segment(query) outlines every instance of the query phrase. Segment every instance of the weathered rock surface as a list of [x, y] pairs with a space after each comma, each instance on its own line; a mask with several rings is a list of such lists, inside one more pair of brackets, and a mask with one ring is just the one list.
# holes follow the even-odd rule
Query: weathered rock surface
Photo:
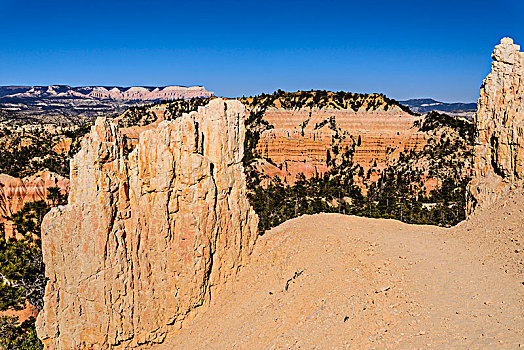
[[522, 186], [524, 182], [524, 53], [520, 52], [520, 46], [513, 44], [513, 40], [509, 38], [503, 38], [500, 44], [496, 46], [493, 55], [492, 71], [483, 82], [478, 103], [478, 110], [475, 120], [477, 130], [475, 150], [474, 175], [470, 187], [471, 198], [468, 209], [471, 213], [475, 206], [484, 206], [493, 203], [498, 199], [505, 196], [513, 188]]
[[217, 99], [206, 106], [172, 121], [162, 121], [156, 129], [143, 132], [135, 149], [127, 156], [123, 147], [123, 138], [115, 124], [103, 118], [98, 119], [71, 165], [71, 189], [68, 206], [56, 207], [45, 217], [42, 230], [43, 253], [48, 282], [44, 299], [45, 305], [37, 320], [38, 334], [48, 349], [83, 349], [131, 348], [139, 345], [162, 342], [171, 329], [179, 326], [184, 318], [195, 313], [197, 307], [204, 305], [232, 279], [251, 253], [257, 234], [258, 219], [247, 199], [242, 161], [243, 155], [245, 110], [240, 102]]

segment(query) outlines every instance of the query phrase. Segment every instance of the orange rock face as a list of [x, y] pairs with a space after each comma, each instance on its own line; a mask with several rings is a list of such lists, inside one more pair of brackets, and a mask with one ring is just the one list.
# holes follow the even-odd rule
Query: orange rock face
[[291, 183], [295, 180], [297, 174], [302, 173], [307, 177], [327, 171], [327, 151], [330, 150], [332, 158], [336, 156], [332, 150], [334, 145], [341, 152], [355, 145], [354, 162], [359, 164], [366, 170], [376, 163], [376, 167], [380, 169], [385, 167], [393, 160], [397, 159], [401, 152], [412, 150], [417, 151], [421, 149], [426, 145], [428, 136], [413, 126], [414, 122], [422, 118], [407, 113], [398, 108], [393, 108], [387, 111], [362, 111], [327, 109], [307, 109], [289, 110], [272, 108], [267, 110], [264, 115], [264, 119], [274, 127], [262, 133], [257, 148], [257, 153], [271, 162], [259, 162], [258, 167], [265, 174], [271, 177], [277, 176]]
[[98, 120], [71, 163], [71, 188], [68, 205], [54, 208], [45, 217], [42, 226], [42, 248], [48, 281], [44, 298], [44, 308], [37, 319], [37, 332], [47, 349], [104, 349], [131, 348], [153, 343], [161, 343], [170, 331], [180, 326], [182, 321], [199, 307], [207, 305], [214, 294], [221, 291], [245, 263], [253, 248], [258, 232], [258, 218], [251, 207], [246, 195], [246, 182], [242, 163], [245, 128], [244, 124], [245, 110], [241, 102], [216, 99], [198, 110], [171, 121], [162, 121], [156, 128], [142, 132], [135, 148], [129, 155], [124, 152], [123, 136], [114, 123], [102, 118]]
[[20, 210], [25, 203], [40, 200], [45, 200], [47, 195], [47, 188], [52, 187], [59, 187], [65, 195], [69, 189], [69, 179], [63, 177], [50, 171], [43, 171], [32, 176], [21, 179], [4, 174], [0, 174], [0, 223], [6, 224], [6, 232], [9, 236], [12, 232], [12, 229], [8, 217]]

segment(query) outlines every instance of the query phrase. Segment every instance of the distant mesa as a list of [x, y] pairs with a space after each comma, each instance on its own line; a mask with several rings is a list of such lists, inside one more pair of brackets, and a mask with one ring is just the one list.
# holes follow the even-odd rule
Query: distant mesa
[[465, 117], [469, 119], [473, 117], [476, 112], [477, 108], [477, 104], [475, 102], [469, 103], [449, 103], [443, 102], [428, 98], [421, 99], [411, 99], [398, 102], [409, 107], [413, 111], [418, 113], [425, 114], [434, 111], [445, 113], [450, 115], [457, 116]]
[[195, 98], [208, 98], [214, 96], [214, 93], [207, 90], [202, 86], [196, 86], [136, 87], [98, 86], [73, 87], [65, 85], [52, 85], [48, 86], [0, 86], [0, 111], [8, 111], [12, 114], [0, 114], [0, 121], [8, 120], [17, 122], [21, 120], [45, 123], [78, 124], [94, 121], [97, 117], [119, 115], [129, 107], [142, 103], [149, 103], [166, 100], [187, 100]]
[[195, 86], [187, 87], [181, 86], [149, 87], [135, 86], [131, 87], [101, 86], [72, 87], [65, 85], [52, 85], [48, 86], [0, 86], [0, 99], [50, 98], [80, 98], [106, 100], [145, 101], [166, 100], [200, 98], [205, 98], [213, 96], [213, 92], [208, 91], [202, 86]]

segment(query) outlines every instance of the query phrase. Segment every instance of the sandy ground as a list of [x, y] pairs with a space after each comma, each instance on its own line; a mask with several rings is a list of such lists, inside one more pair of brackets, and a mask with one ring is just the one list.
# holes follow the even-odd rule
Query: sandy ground
[[202, 310], [195, 318], [186, 322], [180, 332], [168, 338], [160, 349], [374, 349], [494, 349], [514, 349], [524, 346], [524, 277], [522, 273], [523, 203], [524, 196], [520, 194], [452, 229], [402, 224], [396, 221], [363, 218], [332, 214], [305, 216], [289, 221], [260, 237], [248, 266], [244, 267], [230, 289], [215, 297], [211, 306]]

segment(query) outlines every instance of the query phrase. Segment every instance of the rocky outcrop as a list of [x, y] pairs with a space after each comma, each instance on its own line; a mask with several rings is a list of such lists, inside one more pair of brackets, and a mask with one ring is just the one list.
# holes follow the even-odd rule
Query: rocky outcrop
[[470, 198], [468, 207], [469, 213], [477, 206], [484, 206], [493, 203], [498, 199], [507, 195], [508, 191], [515, 187], [522, 187], [524, 180], [524, 53], [520, 52], [520, 46], [513, 44], [513, 40], [509, 38], [503, 38], [500, 44], [496, 46], [493, 55], [492, 71], [483, 82], [478, 103], [478, 110], [475, 121], [477, 131], [475, 149], [474, 176], [469, 188]]
[[45, 217], [42, 227], [43, 254], [48, 280], [44, 301], [45, 305], [37, 321], [38, 334], [47, 349], [116, 348], [130, 348], [146, 344], [162, 342], [167, 333], [180, 326], [185, 317], [193, 315], [198, 307], [208, 304], [212, 296], [226, 286], [249, 256], [257, 236], [258, 219], [248, 202], [242, 162], [243, 155], [245, 110], [240, 102], [217, 99], [198, 110], [171, 121], [163, 121], [155, 129], [142, 132], [134, 150], [126, 155], [121, 133], [113, 122], [103, 118], [97, 120], [82, 148], [71, 162], [71, 189], [68, 206], [56, 207]]

